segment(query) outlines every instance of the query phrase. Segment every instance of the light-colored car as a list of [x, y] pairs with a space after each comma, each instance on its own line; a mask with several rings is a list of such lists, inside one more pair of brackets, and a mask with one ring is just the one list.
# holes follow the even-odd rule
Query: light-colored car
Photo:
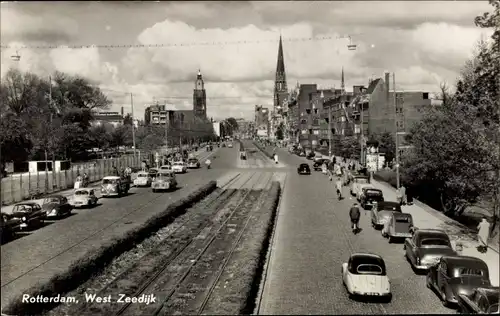
[[187, 167], [191, 169], [195, 169], [200, 168], [201, 165], [198, 159], [196, 158], [189, 158], [187, 162]]
[[369, 178], [365, 176], [354, 176], [351, 182], [350, 189], [350, 191], [351, 195], [356, 196], [357, 196], [359, 190], [359, 186], [363, 184], [369, 184]]
[[137, 173], [137, 177], [134, 179], [133, 184], [133, 185], [137, 187], [146, 186], [146, 187], [151, 186], [152, 180], [148, 172], [147, 172], [142, 171]]
[[181, 161], [177, 161], [172, 164], [172, 171], [176, 173], [185, 173], [187, 172], [187, 168], [186, 163], [185, 163]]
[[169, 164], [165, 165], [159, 166], [161, 167], [157, 170], [160, 171], [171, 171], [172, 169], [172, 165]]
[[227, 147], [229, 148], [233, 148], [233, 143], [229, 142], [231, 143], [228, 143]]
[[377, 297], [391, 301], [392, 296], [391, 292], [390, 281], [387, 275], [386, 266], [383, 258], [378, 255], [369, 253], [355, 253], [350, 256], [348, 263], [342, 263], [342, 277], [343, 283], [350, 297]]
[[94, 206], [97, 204], [98, 198], [96, 197], [95, 190], [91, 188], [81, 188], [76, 190], [73, 194], [71, 199], [71, 203], [73, 207], [89, 207]]
[[371, 211], [371, 224], [375, 229], [379, 229], [383, 227], [391, 218], [394, 213], [402, 213], [402, 210], [400, 204], [396, 202], [386, 201], [381, 201], [374, 204]]
[[362, 199], [364, 190], [373, 189], [375, 190], [375, 188], [372, 184], [368, 183], [363, 183], [365, 184], [358, 184], [357, 187], [356, 193], [356, 197], [358, 201], [362, 201], [360, 200]]
[[152, 191], [155, 192], [165, 190], [169, 190], [173, 189], [177, 187], [177, 182], [175, 174], [173, 171], [160, 171], [157, 175], [151, 186], [152, 187]]
[[125, 179], [118, 176], [107, 176], [102, 179], [101, 186], [101, 197], [115, 196], [119, 196], [126, 195], [129, 189], [130, 183]]

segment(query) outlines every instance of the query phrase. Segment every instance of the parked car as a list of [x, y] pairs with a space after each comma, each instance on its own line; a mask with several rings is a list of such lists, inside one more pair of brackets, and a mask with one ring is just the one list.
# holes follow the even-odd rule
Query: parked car
[[298, 174], [305, 174], [310, 175], [311, 173], [311, 171], [309, 165], [306, 163], [301, 163], [297, 169]]
[[443, 230], [433, 229], [417, 229], [411, 238], [407, 238], [404, 245], [405, 255], [413, 268], [417, 271], [427, 270], [432, 266], [439, 262], [440, 258], [443, 256], [453, 256], [457, 254], [452, 247], [449, 236]]
[[101, 186], [101, 193], [102, 197], [117, 196], [119, 196], [126, 195], [128, 191], [129, 187], [129, 183], [120, 177], [116, 176], [107, 176], [102, 179]]
[[1, 213], [0, 220], [0, 233], [1, 237], [0, 237], [2, 241], [9, 239], [16, 235], [15, 234], [21, 230], [21, 226], [22, 220], [18, 218], [13, 217], [9, 214], [3, 213]]
[[310, 151], [306, 152], [306, 159], [313, 160], [316, 155], [314, 151]]
[[351, 181], [350, 190], [351, 195], [356, 196], [357, 196], [359, 190], [359, 186], [365, 184], [369, 184], [369, 182], [370, 182], [368, 177], [359, 175], [355, 175]]
[[172, 164], [172, 171], [176, 173], [185, 173], [187, 172], [187, 168], [186, 163], [185, 163], [181, 161], [177, 161]]
[[362, 190], [360, 201], [361, 206], [365, 209], [366, 209], [373, 206], [375, 202], [380, 202], [384, 201], [384, 198], [383, 193], [381, 190], [373, 188], [374, 187], [363, 187]]
[[187, 162], [187, 167], [191, 169], [195, 169], [200, 168], [201, 165], [198, 159], [196, 158], [189, 158]]
[[430, 267], [426, 278], [426, 283], [428, 288], [434, 290], [440, 297], [445, 306], [450, 306], [457, 303], [457, 296], [461, 294], [464, 295], [471, 295], [477, 287], [487, 287], [491, 286], [489, 275], [489, 270], [487, 264], [479, 258], [467, 256], [459, 256], [442, 256], [437, 264]]
[[348, 262], [342, 264], [342, 277], [343, 283], [351, 299], [352, 298], [357, 296], [366, 297], [377, 297], [384, 298], [389, 301], [391, 300], [392, 296], [391, 292], [390, 281], [387, 275], [386, 266], [383, 258], [378, 255], [369, 253], [356, 253], [351, 255]]
[[155, 192], [165, 190], [171, 190], [177, 187], [177, 182], [175, 174], [173, 171], [160, 171], [152, 184], [152, 191]]
[[131, 167], [131, 171], [130, 178], [132, 182], [137, 178], [139, 172], [142, 172], [143, 169], [138, 167]]
[[482, 287], [474, 289], [471, 295], [459, 294], [457, 297], [458, 309], [457, 311], [462, 314], [499, 314], [499, 305], [500, 295], [499, 287]]
[[166, 164], [159, 167], [161, 168], [158, 169], [159, 173], [161, 171], [171, 171], [172, 169], [172, 165], [170, 164]]
[[383, 237], [387, 237], [390, 244], [393, 240], [397, 239], [412, 238], [414, 230], [413, 223], [413, 219], [411, 214], [405, 213], [393, 212], [389, 220], [385, 223], [384, 227], [381, 232]]
[[140, 171], [142, 172], [137, 173], [137, 176], [133, 183], [134, 186], [139, 187], [147, 187], [151, 186], [152, 181], [151, 177], [148, 172]]
[[322, 170], [322, 166], [324, 162], [328, 163], [329, 160], [328, 159], [320, 158], [321, 159], [316, 159], [313, 164], [313, 169], [316, 171], [320, 171]]
[[42, 210], [47, 213], [47, 218], [59, 218], [63, 216], [70, 215], [73, 208], [66, 197], [62, 195], [53, 195], [44, 199], [42, 203]]
[[72, 197], [72, 203], [73, 207], [89, 207], [97, 205], [98, 198], [97, 197], [95, 193], [95, 190], [91, 188], [83, 188], [75, 190], [75, 191]]
[[32, 202], [22, 202], [24, 203], [19, 203], [15, 205], [11, 214], [12, 218], [17, 218], [21, 220], [20, 228], [29, 230], [43, 226], [44, 221], [46, 218], [46, 212], [42, 210], [41, 206], [39, 204]]
[[159, 170], [156, 168], [149, 168], [148, 173], [148, 174], [151, 178], [153, 180], [156, 176]]
[[374, 204], [371, 211], [371, 223], [373, 228], [378, 229], [384, 226], [386, 222], [390, 220], [393, 212], [402, 213], [401, 206], [396, 202], [386, 201], [382, 201]]

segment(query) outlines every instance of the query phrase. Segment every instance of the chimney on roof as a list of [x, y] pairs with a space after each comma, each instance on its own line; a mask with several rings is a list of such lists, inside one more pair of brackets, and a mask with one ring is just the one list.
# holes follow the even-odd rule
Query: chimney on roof
[[384, 78], [385, 82], [386, 90], [388, 93], [390, 90], [390, 73], [387, 71], [385, 71], [385, 80]]
[[121, 110], [121, 116], [124, 117], [124, 108], [122, 105]]

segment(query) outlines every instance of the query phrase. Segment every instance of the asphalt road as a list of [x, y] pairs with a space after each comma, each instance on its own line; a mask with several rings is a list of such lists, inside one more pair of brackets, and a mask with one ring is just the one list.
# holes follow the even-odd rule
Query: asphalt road
[[217, 158], [212, 158], [212, 167], [209, 171], [205, 168], [190, 171], [186, 174], [178, 176], [178, 181], [181, 188], [175, 192], [165, 193], [152, 193], [151, 188], [131, 188], [129, 195], [119, 198], [100, 199], [98, 206], [92, 209], [75, 210], [73, 215], [64, 219], [49, 222], [46, 226], [31, 233], [1, 246], [1, 302], [3, 307], [7, 301], [40, 281], [48, 280], [51, 276], [64, 269], [90, 250], [96, 248], [115, 237], [142, 223], [155, 214], [164, 210], [165, 206], [187, 195], [211, 180], [216, 180], [227, 173], [228, 166], [234, 166], [237, 149], [224, 149], [213, 154]]
[[[442, 306], [437, 296], [425, 286], [425, 276], [417, 276], [405, 260], [402, 244], [388, 244], [387, 240], [382, 238], [380, 232], [372, 229], [368, 212], [362, 215], [360, 226], [363, 230], [357, 235], [351, 234], [348, 210], [355, 200], [349, 198], [349, 188], [344, 188], [344, 194], [347, 198], [339, 202], [332, 182], [328, 181], [328, 177], [316, 171], [310, 176], [296, 174], [296, 166], [306, 160], [289, 154], [284, 150], [279, 150], [281, 160], [292, 167], [287, 177], [278, 217], [266, 280], [263, 291], [259, 314], [374, 314], [425, 313], [438, 314], [455, 312]], [[353, 252], [372, 252], [380, 255], [385, 259], [393, 296], [392, 302], [388, 304], [377, 304], [352, 301], [348, 297], [342, 283], [341, 266]]]

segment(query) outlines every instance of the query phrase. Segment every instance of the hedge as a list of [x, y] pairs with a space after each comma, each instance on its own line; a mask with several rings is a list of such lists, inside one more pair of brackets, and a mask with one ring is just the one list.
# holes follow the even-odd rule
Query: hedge
[[[67, 270], [56, 275], [46, 282], [37, 284], [24, 293], [33, 296], [54, 297], [68, 292], [75, 289], [96, 274], [101, 271], [116, 257], [129, 250], [152, 234], [170, 223], [177, 217], [185, 213], [189, 208], [214, 191], [217, 187], [216, 181], [211, 181], [187, 196], [167, 206], [164, 211], [152, 217], [140, 226], [130, 230], [122, 236], [113, 239], [99, 248], [88, 253], [82, 259], [68, 267]], [[10, 301], [2, 312], [7, 314], [20, 315], [37, 315], [42, 313], [55, 307], [58, 303], [22, 303], [22, 294]]]

